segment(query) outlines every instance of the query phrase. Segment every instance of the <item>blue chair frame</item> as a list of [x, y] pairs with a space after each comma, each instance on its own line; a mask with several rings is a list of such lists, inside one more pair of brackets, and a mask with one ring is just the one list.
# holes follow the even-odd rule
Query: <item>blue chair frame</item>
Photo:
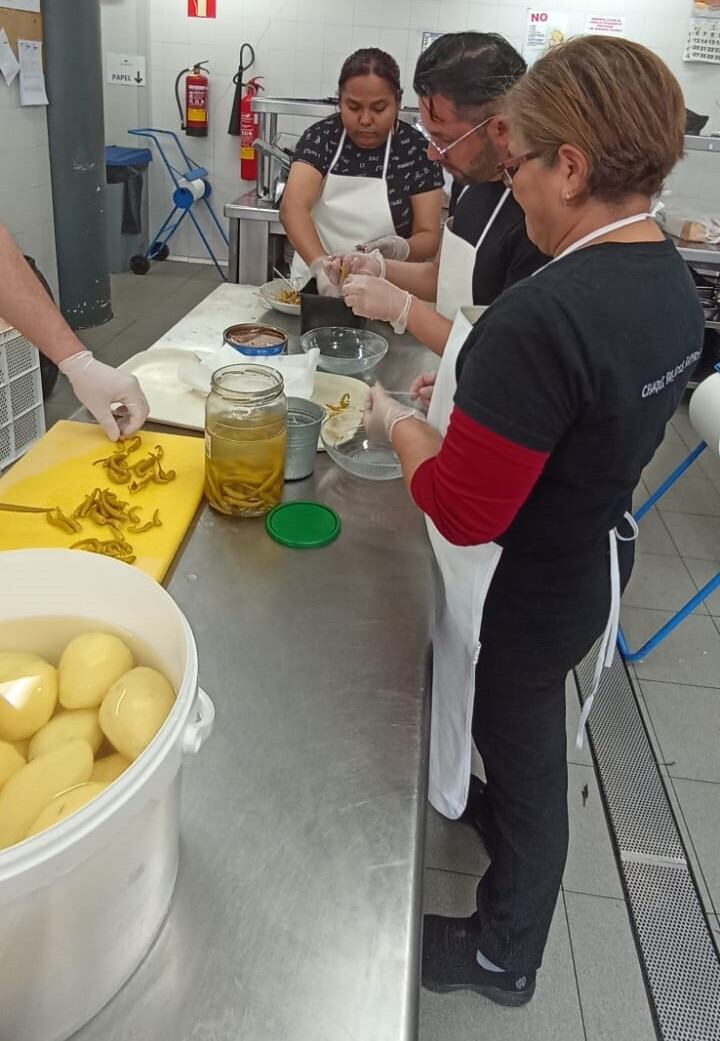
[[[701, 604], [704, 599], [720, 586], [720, 571], [710, 580], [653, 635], [636, 651], [631, 652], [621, 628], [618, 631], [617, 646], [625, 661], [632, 662], [643, 660], [672, 632]], [[706, 442], [701, 441], [690, 453], [635, 512], [633, 516], [637, 522], [652, 508], [694, 462], [707, 447]]]

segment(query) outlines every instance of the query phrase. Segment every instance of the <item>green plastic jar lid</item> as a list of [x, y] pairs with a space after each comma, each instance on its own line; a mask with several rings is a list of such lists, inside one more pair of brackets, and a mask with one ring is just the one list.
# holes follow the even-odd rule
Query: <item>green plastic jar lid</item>
[[330, 508], [320, 503], [308, 501], [299, 501], [280, 504], [271, 510], [266, 517], [266, 529], [271, 538], [283, 545], [294, 548], [319, 548], [330, 544], [338, 537], [341, 527], [340, 517]]

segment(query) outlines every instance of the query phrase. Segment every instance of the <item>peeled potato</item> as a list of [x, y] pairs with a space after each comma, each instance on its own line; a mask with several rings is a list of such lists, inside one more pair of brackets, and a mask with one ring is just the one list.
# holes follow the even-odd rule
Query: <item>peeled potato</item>
[[25, 765], [25, 759], [12, 745], [6, 742], [0, 741], [0, 788], [2, 788], [12, 775]]
[[38, 655], [16, 652], [0, 652], [0, 739], [8, 741], [22, 740], [28, 738], [47, 723], [52, 715], [57, 699], [57, 670]]
[[28, 759], [29, 739], [25, 739], [23, 740], [9, 742], [26, 761]]
[[104, 633], [87, 633], [78, 636], [69, 643], [62, 654], [59, 665], [59, 702], [66, 709], [98, 707], [112, 684], [133, 667], [133, 656], [129, 648], [116, 636]]
[[93, 782], [97, 782], [110, 783], [119, 777], [131, 764], [129, 759], [118, 753], [114, 753], [96, 761], [93, 768], [90, 779]]
[[28, 759], [32, 760], [65, 742], [75, 739], [87, 741], [95, 755], [102, 744], [104, 737], [98, 721], [98, 711], [94, 709], [78, 709], [74, 710], [61, 710], [43, 727], [37, 732], [29, 742]]
[[56, 796], [77, 785], [88, 781], [93, 767], [93, 753], [89, 744], [81, 740], [72, 740], [28, 763], [11, 776], [0, 792], [0, 850], [22, 840], [40, 813]]
[[160, 728], [172, 708], [175, 698], [174, 691], [166, 678], [156, 670], [146, 667], [137, 667], [128, 672], [113, 684], [103, 700], [99, 714], [100, 726], [115, 749], [130, 760], [134, 760], [147, 746]]
[[53, 826], [80, 809], [102, 792], [108, 785], [104, 783], [96, 783], [88, 782], [76, 786], [56, 796], [40, 813], [26, 834], [26, 839]]

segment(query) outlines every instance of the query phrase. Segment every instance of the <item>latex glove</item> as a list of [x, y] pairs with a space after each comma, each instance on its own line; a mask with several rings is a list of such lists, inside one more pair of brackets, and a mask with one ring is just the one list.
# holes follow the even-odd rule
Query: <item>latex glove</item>
[[390, 322], [397, 333], [404, 333], [413, 297], [408, 293], [384, 279], [362, 274], [348, 276], [342, 287], [342, 294], [347, 304], [356, 315]]
[[69, 380], [75, 394], [81, 403], [92, 413], [112, 442], [133, 434], [143, 425], [149, 414], [148, 403], [135, 376], [121, 372], [95, 359], [90, 351], [84, 350], [59, 362], [59, 369]]
[[327, 269], [330, 277], [334, 284], [341, 285], [346, 277], [351, 274], [366, 274], [379, 277], [385, 277], [385, 261], [381, 254], [376, 250], [371, 253], [353, 252], [342, 255], [337, 255], [330, 258], [330, 264]]
[[410, 387], [410, 395], [413, 400], [417, 400], [418, 406], [425, 414], [428, 410], [437, 376], [436, 372], [431, 373], [424, 373], [415, 378]]
[[310, 265], [310, 271], [316, 282], [319, 296], [338, 297], [341, 295], [339, 284], [334, 284], [331, 279], [330, 272], [333, 258], [329, 256], [323, 256], [313, 261]]
[[377, 383], [370, 388], [370, 397], [364, 419], [365, 429], [370, 439], [378, 441], [391, 441], [393, 429], [397, 423], [403, 420], [413, 418], [424, 420], [424, 416], [418, 411], [398, 402], [387, 393], [381, 384]]
[[387, 259], [403, 261], [407, 259], [410, 253], [410, 247], [408, 241], [401, 237], [394, 235], [388, 235], [370, 241], [364, 244], [361, 248], [366, 252], [377, 250]]

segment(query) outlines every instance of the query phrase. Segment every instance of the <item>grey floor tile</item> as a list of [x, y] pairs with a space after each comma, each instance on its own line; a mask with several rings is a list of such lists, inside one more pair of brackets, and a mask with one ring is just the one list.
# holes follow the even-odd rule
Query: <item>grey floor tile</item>
[[683, 783], [682, 781], [671, 777], [664, 767], [661, 771], [662, 778], [678, 829], [695, 881], [701, 904], [707, 913], [713, 913], [720, 910], [720, 906], [716, 907], [713, 902], [707, 882], [704, 869], [698, 855], [693, 834], [675, 786]]
[[[584, 1041], [584, 1033], [571, 954], [566, 915], [562, 899], [558, 903], [549, 936], [535, 996], [528, 1005], [518, 1009], [503, 1008], [471, 992], [461, 991], [442, 996], [421, 989], [419, 1041], [480, 1041], [485, 1038], [494, 1041]], [[428, 870], [425, 887], [425, 910], [434, 913], [464, 915], [474, 911], [474, 880], [469, 877]]]
[[689, 415], [687, 407], [680, 407], [673, 416], [671, 422], [673, 427], [678, 434], [689, 449], [694, 448], [701, 439], [692, 426], [690, 422]]
[[[689, 617], [642, 661], [636, 662], [634, 668], [638, 678], [709, 687], [715, 686], [720, 676], [720, 635], [711, 617], [696, 614]], [[636, 651], [662, 625], [671, 617], [673, 613], [624, 606], [621, 617], [623, 629], [631, 649]]]
[[693, 687], [661, 682], [641, 681], [640, 686], [662, 753], [662, 758], [671, 776], [690, 779], [720, 782], [720, 689]]
[[[700, 560], [693, 558], [684, 558], [684, 562], [698, 589], [702, 588], [706, 583], [720, 572], [720, 564], [716, 561]], [[705, 599], [704, 603], [710, 614], [716, 618], [720, 618], [720, 586]]]
[[[632, 607], [640, 607], [673, 611], [683, 606], [696, 592], [695, 585], [681, 558], [666, 555], [637, 552], [632, 575], [623, 595], [623, 604]], [[701, 613], [706, 613], [702, 605], [697, 609]]]
[[659, 501], [657, 506], [661, 513], [679, 513], [696, 514], [716, 517], [720, 515], [720, 495], [711, 480], [703, 476], [690, 476], [686, 473], [671, 487]]
[[708, 448], [698, 457], [697, 464], [705, 475], [714, 481], [720, 481], [720, 459], [717, 454]]
[[622, 889], [606, 821], [597, 780], [592, 767], [569, 764], [568, 799], [570, 826], [570, 843], [563, 884], [564, 888], [571, 891], [593, 895], [622, 898]]
[[662, 514], [664, 523], [674, 542], [680, 554], [684, 556], [708, 560], [720, 560], [720, 518], [716, 517], [667, 512]]
[[636, 544], [638, 552], [666, 555], [678, 555], [678, 550], [669, 534], [664, 522], [658, 511], [654, 509], [643, 517], [639, 524], [639, 536]]
[[429, 806], [426, 825], [425, 865], [429, 868], [480, 876], [486, 871], [489, 861], [478, 833], [472, 825], [458, 821], [450, 821]]
[[711, 913], [720, 910], [720, 785], [707, 782], [674, 779], [673, 783], [702, 872], [708, 887], [712, 906], [707, 908]]
[[565, 903], [587, 1041], [655, 1041], [656, 1035], [635, 947], [626, 906], [623, 901], [582, 895], [565, 892]]

